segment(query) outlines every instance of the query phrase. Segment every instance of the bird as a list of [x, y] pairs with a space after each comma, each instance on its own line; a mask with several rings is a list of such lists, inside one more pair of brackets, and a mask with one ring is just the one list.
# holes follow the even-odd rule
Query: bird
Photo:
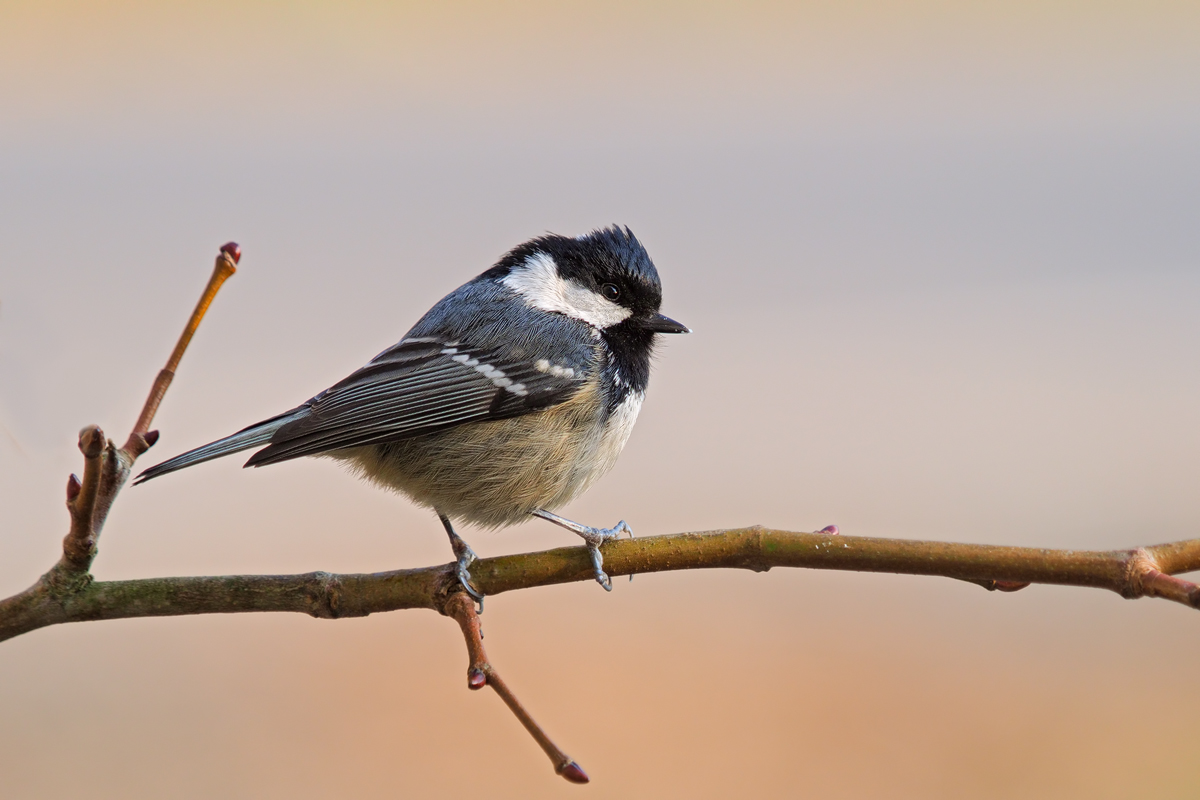
[[296, 407], [144, 470], [134, 484], [223, 456], [260, 447], [243, 466], [261, 467], [305, 456], [330, 457], [381, 488], [397, 491], [437, 514], [451, 542], [458, 582], [482, 606], [483, 594], [472, 585], [469, 568], [477, 556], [454, 528], [455, 521], [496, 529], [537, 516], [580, 535], [589, 550], [596, 582], [612, 591], [599, 546], [631, 530], [624, 519], [610, 529], [582, 525], [553, 513], [589, 488], [614, 465], [630, 435], [645, 397], [657, 335], [690, 333], [688, 327], [660, 313], [662, 286], [653, 260], [629, 228], [612, 225], [573, 238], [547, 232], [512, 249], [491, 267], [439, 301], [398, 341], [349, 376]]

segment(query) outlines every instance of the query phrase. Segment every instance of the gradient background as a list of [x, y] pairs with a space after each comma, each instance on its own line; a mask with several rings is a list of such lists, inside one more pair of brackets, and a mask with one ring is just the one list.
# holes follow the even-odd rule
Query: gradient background
[[[651, 534], [761, 523], [801, 531], [836, 523], [849, 534], [1088, 548], [1133, 546], [1200, 535], [1200, 370], [1200, 4], [1181, 3], [450, 3], [70, 4], [3, 2], [0, 15], [0, 593], [20, 591], [55, 561], [65, 529], [63, 481], [81, 466], [74, 432], [93, 421], [123, 439], [226, 239], [242, 243], [244, 260], [201, 329], [156, 422], [163, 436], [149, 464], [295, 405], [393, 343], [428, 306], [528, 236], [628, 223], [648, 246], [666, 283], [664, 310], [696, 331], [665, 343], [639, 426], [615, 472], [566, 511], [573, 519]], [[566, 785], [493, 695], [465, 690], [465, 653], [454, 623], [422, 610], [333, 622], [279, 615], [119, 621], [45, 629], [0, 645], [0, 795], [6, 798], [563, 797], [1194, 797], [1200, 790], [1200, 616], [1181, 607], [1094, 591], [1037, 587], [1008, 596], [941, 579], [781, 570], [644, 576], [607, 594], [587, 583], [493, 597], [485, 616], [490, 656], [549, 731], [593, 776], [589, 788]], [[179, 574], [376, 570], [446, 562], [449, 550], [435, 517], [316, 460], [247, 472], [230, 458], [125, 493], [110, 519], [94, 574], [103, 579]], [[466, 531], [481, 556], [566, 545], [570, 535], [534, 521], [497, 534]]]

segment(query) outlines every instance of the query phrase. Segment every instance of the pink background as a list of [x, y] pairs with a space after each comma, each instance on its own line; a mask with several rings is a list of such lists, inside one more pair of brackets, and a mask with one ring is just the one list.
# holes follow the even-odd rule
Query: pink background
[[[54, 561], [67, 524], [62, 485], [80, 463], [74, 432], [92, 421], [123, 438], [206, 278], [218, 245], [236, 238], [246, 255], [197, 337], [161, 412], [152, 463], [299, 403], [395, 341], [430, 304], [530, 236], [628, 223], [651, 250], [665, 282], [665, 311], [696, 330], [663, 346], [641, 422], [614, 473], [565, 511], [574, 519], [652, 534], [758, 523], [802, 531], [837, 523], [844, 533], [1081, 548], [1121, 547], [1200, 536], [1197, 340], [1200, 336], [1200, 6], [1194, 3], [457, 3], [66, 4], [9, 2], [0, 15], [0, 594], [22, 590]], [[605, 592], [586, 583], [493, 597], [484, 618], [492, 658], [549, 731], [594, 777], [586, 789], [563, 783], [494, 695], [466, 691], [464, 647], [452, 622], [420, 610], [335, 622], [280, 615], [120, 621], [45, 629], [0, 645], [0, 796], [17, 798], [552, 797], [1194, 797], [1200, 790], [1200, 616], [1162, 601], [1127, 602], [1108, 592], [1037, 587], [1003, 596], [950, 580], [780, 570], [644, 576]], [[245, 472], [230, 458], [127, 491], [111, 518], [94, 571], [100, 580], [178, 574], [375, 570], [446, 562], [449, 551], [435, 517], [317, 460]], [[561, 546], [572, 537], [542, 522], [495, 533], [465, 531], [482, 556]]]

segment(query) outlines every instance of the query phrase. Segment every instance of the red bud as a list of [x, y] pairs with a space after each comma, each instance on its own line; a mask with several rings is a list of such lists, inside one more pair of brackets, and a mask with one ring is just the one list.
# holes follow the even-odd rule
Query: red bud
[[235, 265], [240, 262], [241, 252], [240, 246], [235, 242], [231, 241], [221, 246], [220, 251], [229, 255]]
[[143, 437], [145, 440], [148, 447], [153, 447], [159, 439], [161, 433], [157, 430], [153, 430], [146, 433]]
[[558, 771], [564, 778], [573, 783], [581, 784], [585, 784], [589, 782], [589, 777], [579, 765], [575, 761], [570, 761]]
[[75, 474], [71, 474], [68, 479], [66, 489], [67, 502], [72, 502], [79, 496], [81, 489], [81, 481]]
[[829, 525], [817, 532], [830, 535], [839, 535], [839, 530], [838, 526], [834, 525]]
[[477, 690], [483, 688], [487, 682], [486, 674], [482, 670], [476, 669], [471, 669], [468, 673], [468, 688], [472, 690]]

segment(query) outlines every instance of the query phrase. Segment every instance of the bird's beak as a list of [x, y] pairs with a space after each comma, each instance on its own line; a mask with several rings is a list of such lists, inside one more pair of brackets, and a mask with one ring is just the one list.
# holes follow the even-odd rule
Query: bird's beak
[[645, 330], [658, 333], [691, 333], [690, 329], [686, 326], [661, 314], [655, 314], [641, 323], [641, 327]]

